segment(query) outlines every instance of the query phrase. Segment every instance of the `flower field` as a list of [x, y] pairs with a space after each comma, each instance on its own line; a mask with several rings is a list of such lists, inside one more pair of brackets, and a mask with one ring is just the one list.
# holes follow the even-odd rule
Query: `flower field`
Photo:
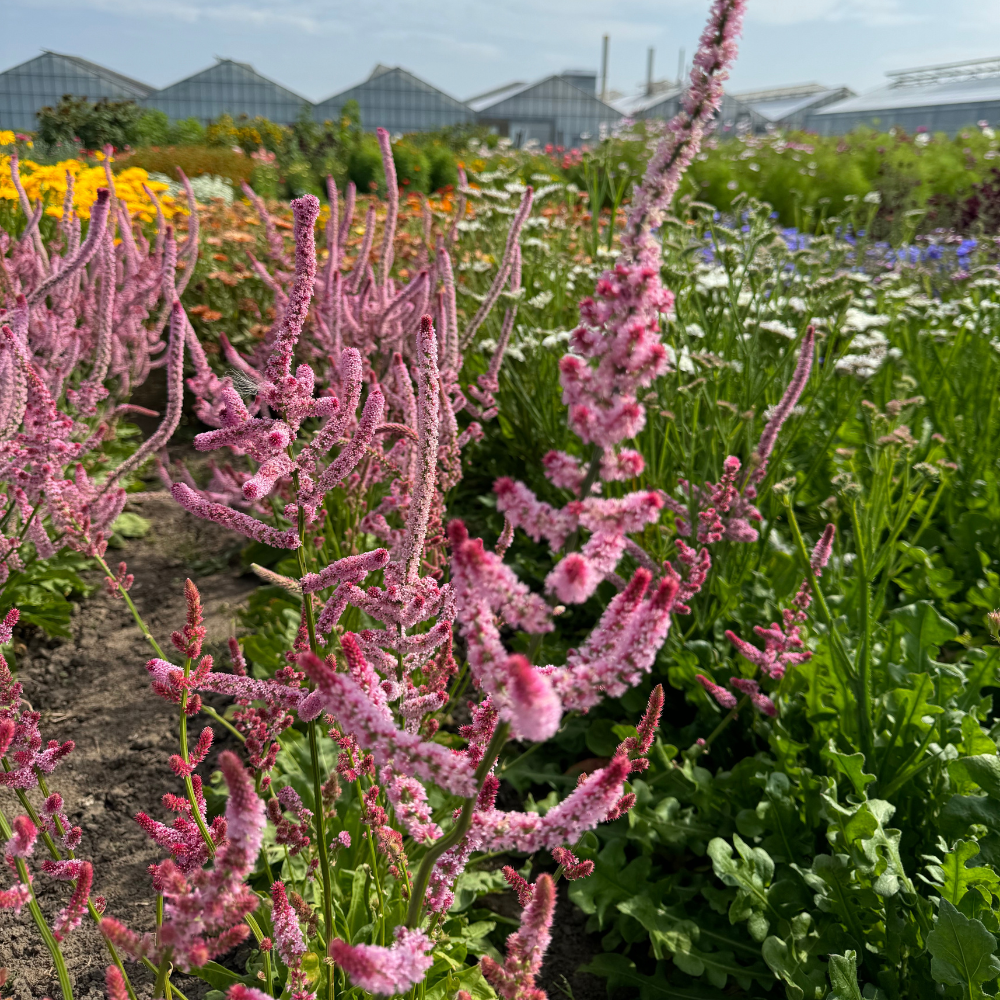
[[[0, 827], [8, 869], [0, 886], [0, 989], [4, 996], [260, 1000], [632, 998], [982, 998], [1000, 991], [1000, 727], [992, 701], [1000, 682], [1000, 500], [994, 442], [1000, 437], [1000, 255], [985, 186], [973, 214], [953, 183], [951, 202], [896, 202], [865, 180], [865, 157], [891, 156], [947, 186], [948, 142], [853, 136], [840, 153], [776, 135], [725, 140], [708, 132], [743, 20], [741, 0], [715, 0], [682, 112], [669, 129], [615, 136], [585, 158], [470, 147], [455, 184], [425, 196], [401, 185], [389, 135], [377, 133], [385, 196], [329, 180], [324, 198], [264, 199], [247, 183], [231, 201], [181, 176], [175, 188], [109, 159], [0, 163]], [[962, 140], [985, 171], [997, 143], [984, 127]], [[855, 156], [856, 174], [830, 167], [832, 155]]]

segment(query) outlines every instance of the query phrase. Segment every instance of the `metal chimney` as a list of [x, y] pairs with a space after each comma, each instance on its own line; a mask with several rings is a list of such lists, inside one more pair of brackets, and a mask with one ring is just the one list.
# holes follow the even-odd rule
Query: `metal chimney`
[[647, 71], [646, 96], [652, 96], [654, 89], [654, 58], [655, 48], [649, 47], [647, 57]]
[[609, 58], [609, 34], [604, 34], [602, 44], [601, 77], [600, 99], [605, 102], [607, 95], [608, 64]]

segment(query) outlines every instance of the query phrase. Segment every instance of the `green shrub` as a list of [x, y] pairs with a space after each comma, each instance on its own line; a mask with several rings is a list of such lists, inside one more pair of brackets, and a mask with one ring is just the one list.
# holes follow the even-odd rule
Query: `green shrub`
[[428, 156], [414, 144], [405, 139], [401, 139], [392, 144], [393, 158], [396, 170], [399, 188], [403, 191], [409, 193], [413, 192], [426, 193], [430, 190], [431, 174], [431, 165]]
[[143, 113], [136, 124], [135, 130], [138, 145], [169, 145], [171, 141], [171, 125], [170, 120], [166, 113], [158, 109], [147, 109]]
[[285, 183], [292, 198], [299, 197], [305, 194], [313, 194], [319, 196], [321, 192], [319, 184], [309, 163], [303, 160], [297, 160], [286, 167], [284, 174]]
[[348, 161], [348, 178], [353, 181], [360, 193], [372, 193], [384, 188], [384, 182], [381, 155], [377, 141], [373, 135], [368, 134], [362, 137], [352, 152]]
[[458, 175], [456, 158], [451, 149], [440, 143], [436, 143], [426, 150], [427, 156], [430, 163], [430, 175], [429, 190], [433, 192], [450, 186], [454, 188], [458, 186]]
[[95, 103], [83, 98], [64, 95], [55, 107], [45, 105], [37, 114], [39, 126], [37, 136], [42, 145], [51, 146], [79, 141], [85, 149], [98, 149], [108, 143], [119, 149], [138, 143], [140, 132], [139, 124], [144, 114], [143, 109], [131, 101], [109, 101], [103, 98]]
[[191, 118], [177, 120], [171, 124], [169, 139], [170, 145], [203, 145], [205, 141], [205, 129], [197, 118]]
[[251, 186], [257, 194], [266, 199], [274, 199], [279, 196], [281, 188], [281, 179], [278, 169], [272, 164], [257, 163], [254, 167], [249, 180]]

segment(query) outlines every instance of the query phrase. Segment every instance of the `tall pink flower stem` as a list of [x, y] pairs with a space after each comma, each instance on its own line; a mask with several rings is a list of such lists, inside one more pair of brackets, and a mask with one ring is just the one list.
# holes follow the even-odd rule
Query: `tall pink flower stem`
[[745, 9], [745, 0], [714, 0], [709, 20], [701, 36], [699, 48], [693, 61], [689, 88], [684, 97], [682, 109], [667, 126], [667, 133], [648, 164], [641, 186], [635, 189], [622, 238], [623, 257], [634, 260], [657, 249], [650, 236], [650, 230], [661, 223], [684, 173], [699, 152], [706, 128], [722, 101], [724, 81], [728, 78], [729, 67], [736, 58]]

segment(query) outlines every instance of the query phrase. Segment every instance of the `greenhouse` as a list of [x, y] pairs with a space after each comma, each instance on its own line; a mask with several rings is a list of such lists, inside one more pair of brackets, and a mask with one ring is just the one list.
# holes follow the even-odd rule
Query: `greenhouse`
[[359, 104], [362, 124], [367, 131], [385, 127], [392, 134], [435, 130], [447, 126], [474, 122], [475, 116], [466, 105], [401, 67], [389, 67], [379, 64], [365, 81], [326, 99], [315, 106], [314, 115], [319, 122], [336, 117], [348, 101], [355, 101]]
[[931, 133], [942, 132], [954, 135], [963, 128], [984, 120], [994, 125], [1000, 121], [1000, 58], [996, 58], [889, 72], [889, 84], [880, 89], [835, 103], [809, 114], [806, 121], [806, 128], [821, 135], [839, 135], [863, 125], [884, 130], [896, 126], [910, 132], [925, 131]]
[[42, 107], [54, 105], [65, 95], [97, 101], [103, 98], [113, 101], [128, 100], [143, 101], [155, 88], [78, 57], [44, 50], [41, 55], [0, 73], [0, 129], [31, 131], [37, 127], [36, 114]]
[[[657, 89], [652, 93], [645, 93], [616, 100], [613, 106], [623, 115], [630, 118], [670, 120], [680, 109], [684, 90], [674, 85], [669, 86], [655, 85]], [[733, 95], [725, 93], [715, 118], [724, 133], [734, 129], [741, 130], [762, 131], [768, 123], [767, 118]]]
[[479, 122], [495, 129], [500, 135], [510, 138], [515, 148], [522, 148], [529, 142], [570, 148], [597, 142], [601, 134], [623, 118], [622, 113], [596, 96], [596, 73], [571, 71], [563, 74], [554, 75], [532, 84], [514, 83], [473, 97], [467, 103], [476, 113]]
[[741, 93], [734, 96], [771, 123], [785, 128], [802, 129], [810, 113], [857, 95], [847, 87], [830, 87], [813, 83], [799, 86], [773, 88]]
[[194, 118], [206, 124], [224, 114], [228, 114], [235, 118], [245, 115], [250, 118], [261, 116], [281, 124], [289, 124], [297, 118], [303, 106], [312, 106], [308, 100], [260, 74], [249, 64], [228, 59], [219, 59], [215, 65], [153, 93], [144, 102], [148, 107], [161, 110], [174, 120]]

